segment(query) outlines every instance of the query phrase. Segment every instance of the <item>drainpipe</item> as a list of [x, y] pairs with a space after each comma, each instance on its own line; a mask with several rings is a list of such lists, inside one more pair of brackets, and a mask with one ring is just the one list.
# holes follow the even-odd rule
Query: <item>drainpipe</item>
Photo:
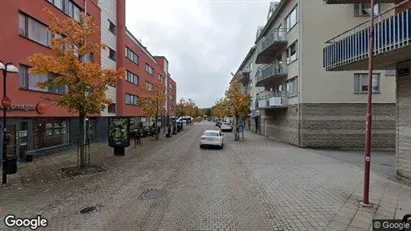
[[298, 24], [299, 30], [298, 51], [298, 60], [299, 63], [298, 68], [298, 72], [299, 74], [297, 78], [297, 84], [298, 93], [297, 91], [298, 97], [297, 111], [298, 123], [298, 147], [302, 147], [302, 138], [301, 119], [301, 96], [302, 92], [301, 75], [301, 71], [302, 59], [300, 50], [301, 44], [302, 39], [301, 38], [303, 33], [301, 24], [302, 20], [302, 10], [301, 4], [303, 4], [302, 1], [298, 1], [299, 8], [298, 6], [299, 18], [299, 22]]

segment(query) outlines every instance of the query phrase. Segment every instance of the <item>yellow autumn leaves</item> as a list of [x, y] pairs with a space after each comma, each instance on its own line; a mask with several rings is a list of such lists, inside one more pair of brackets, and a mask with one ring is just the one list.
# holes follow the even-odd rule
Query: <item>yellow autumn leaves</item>
[[81, 12], [79, 22], [71, 18], [60, 19], [46, 8], [45, 11], [50, 21], [49, 30], [52, 35], [51, 44], [51, 54], [36, 53], [27, 59], [31, 66], [29, 72], [32, 74], [48, 74], [51, 78], [47, 81], [38, 84], [39, 87], [48, 88], [59, 86], [65, 86], [68, 90], [62, 95], [51, 97], [47, 99], [55, 102], [73, 112], [77, 112], [83, 115], [87, 115], [100, 113], [110, 101], [106, 96], [107, 85], [112, 85], [120, 78], [125, 77], [125, 70], [121, 69], [103, 69], [100, 64], [86, 61], [86, 57], [91, 57], [95, 54], [99, 54], [106, 46], [96, 39], [98, 28], [93, 18]]
[[243, 86], [239, 79], [234, 77], [228, 89], [225, 93], [224, 97], [218, 100], [212, 108], [212, 115], [216, 117], [222, 117], [226, 116], [230, 117], [232, 116], [239, 117], [243, 117], [247, 116], [250, 112], [250, 107], [251, 99], [248, 93], [242, 91]]

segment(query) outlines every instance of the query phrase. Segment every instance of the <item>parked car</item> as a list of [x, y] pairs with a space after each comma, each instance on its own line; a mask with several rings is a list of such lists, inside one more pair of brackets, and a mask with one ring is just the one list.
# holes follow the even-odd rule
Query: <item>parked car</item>
[[233, 132], [231, 131], [233, 131], [233, 127], [230, 123], [226, 122], [223, 122], [220, 127], [220, 130], [224, 132], [225, 131]]
[[211, 147], [217, 147], [221, 149], [223, 148], [224, 144], [223, 134], [219, 131], [215, 130], [206, 130], [202, 135], [200, 138], [200, 142], [199, 144], [200, 148]]
[[220, 127], [221, 123], [221, 121], [216, 121], [215, 127], [216, 126]]

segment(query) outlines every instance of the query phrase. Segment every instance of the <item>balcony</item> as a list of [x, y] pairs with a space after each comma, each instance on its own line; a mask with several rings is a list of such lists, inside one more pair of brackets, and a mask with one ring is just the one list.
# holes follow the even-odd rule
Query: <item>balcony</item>
[[[379, 22], [375, 24], [374, 56], [374, 68], [378, 70], [395, 69], [395, 64], [401, 61], [411, 59], [411, 48], [410, 44], [411, 36], [411, 10], [409, 9]], [[323, 53], [323, 65], [327, 71], [343, 71], [368, 70], [369, 29], [367, 28], [360, 30], [355, 28], [344, 33], [339, 37], [345, 37], [337, 41], [333, 40], [332, 44], [324, 48]]]
[[243, 85], [244, 86], [248, 86], [248, 85], [250, 81], [250, 71], [244, 71], [241, 73], [240, 80], [240, 81]]
[[258, 44], [257, 49], [256, 65], [257, 64], [267, 64], [271, 62], [280, 53], [286, 48], [288, 43], [286, 39], [285, 40], [285, 35], [286, 33], [284, 29], [276, 29], [272, 31], [271, 30], [268, 35], [262, 38]]
[[288, 108], [288, 98], [286, 94], [287, 93], [282, 92], [278, 93], [268, 91], [264, 91], [259, 97], [258, 102], [258, 108], [261, 109], [280, 108]]
[[[370, 3], [370, 0], [325, 0], [323, 1], [327, 4], [346, 4], [363, 3]], [[395, 0], [375, 0], [375, 3], [395, 3]]]
[[279, 63], [276, 62], [258, 70], [256, 74], [256, 79], [257, 81], [255, 86], [260, 87], [272, 84], [280, 78], [287, 77], [288, 73], [287, 65], [283, 62]]

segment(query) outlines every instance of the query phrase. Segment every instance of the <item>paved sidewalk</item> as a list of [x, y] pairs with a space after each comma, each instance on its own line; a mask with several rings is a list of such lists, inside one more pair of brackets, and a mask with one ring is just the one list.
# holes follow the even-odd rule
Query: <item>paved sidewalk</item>
[[[332, 155], [321, 153], [317, 150], [301, 149], [291, 145], [279, 143], [268, 138], [262, 137], [253, 133], [247, 132], [246, 139], [242, 144], [251, 145], [257, 145], [265, 150], [269, 147], [277, 146], [275, 152], [286, 151], [287, 155], [283, 155], [283, 168], [286, 169], [289, 160], [294, 167], [289, 169], [287, 175], [300, 170], [298, 168], [305, 169], [316, 168], [316, 173], [307, 174], [307, 180], [312, 182], [309, 178], [322, 176], [318, 180], [318, 187], [325, 188], [335, 191], [334, 195], [319, 195], [324, 197], [324, 202], [329, 201], [330, 196], [334, 197], [335, 205], [341, 204], [342, 205], [332, 219], [325, 225], [318, 227], [318, 230], [345, 230], [349, 231], [362, 230], [372, 230], [372, 219], [402, 219], [404, 215], [411, 214], [411, 187], [391, 180], [377, 172], [371, 172], [370, 193], [370, 203], [374, 206], [370, 207], [363, 207], [358, 203], [362, 201], [363, 185], [363, 169], [355, 164], [347, 163], [344, 157], [333, 158]], [[291, 179], [293, 182], [285, 182], [279, 179], [274, 179], [266, 176], [263, 181], [282, 181], [282, 187], [293, 186], [294, 183], [298, 195], [305, 187], [296, 185], [305, 184], [298, 179]], [[315, 204], [302, 200], [301, 203], [310, 205], [308, 209], [318, 218], [324, 217], [321, 211], [329, 204]], [[301, 200], [288, 202], [293, 205], [291, 210], [296, 209], [294, 213], [299, 214], [308, 208], [303, 209], [298, 205]], [[292, 230], [307, 230], [300, 227], [301, 223], [301, 219], [290, 220]], [[317, 196], [310, 195], [309, 191], [305, 189], [302, 195], [312, 198]], [[341, 192], [338, 191], [351, 190], [351, 193]], [[344, 152], [339, 152], [340, 155], [344, 155]], [[344, 195], [347, 198], [340, 198]], [[262, 171], [261, 168], [257, 171]], [[282, 177], [278, 175], [275, 177]]]
[[[175, 137], [145, 145], [136, 156], [136, 151], [128, 149], [125, 157], [117, 158], [107, 154], [113, 163], [111, 169], [105, 172], [88, 175], [71, 180], [61, 180], [48, 191], [46, 187], [24, 185], [20, 190], [0, 190], [0, 218], [11, 212], [19, 217], [32, 217], [39, 213], [51, 222], [45, 230], [195, 230], [367, 230], [372, 230], [371, 223], [373, 218], [402, 218], [403, 214], [411, 213], [411, 188], [389, 180], [376, 174], [371, 173], [371, 187], [370, 202], [375, 205], [369, 208], [361, 207], [358, 203], [362, 197], [362, 169], [342, 161], [319, 154], [313, 151], [279, 143], [251, 133], [245, 133], [245, 140], [231, 142], [232, 134], [226, 133], [227, 141], [224, 150], [204, 150], [198, 148], [198, 138], [204, 130], [212, 128], [214, 124], [206, 124], [191, 128]], [[81, 215], [80, 210], [90, 206], [96, 206], [96, 211]]]
[[[77, 165], [77, 150], [75, 146], [74, 148], [67, 151], [48, 156], [34, 158], [33, 162], [22, 162], [18, 164], [18, 172], [12, 175], [8, 175], [8, 186], [2, 189], [20, 190], [24, 187], [41, 186], [45, 186], [57, 183], [68, 179], [63, 176], [61, 169], [68, 167], [73, 167]], [[90, 159], [91, 164], [96, 164], [107, 170], [117, 165], [119, 161], [121, 161], [125, 158], [119, 158], [113, 154], [113, 148], [109, 147], [107, 142], [99, 142], [91, 144], [90, 149]], [[130, 147], [126, 148], [126, 155], [134, 155], [148, 151], [149, 147], [152, 147], [153, 143], [158, 144], [168, 140], [162, 132], [161, 132], [159, 141], [154, 141], [154, 138], [148, 137], [142, 139], [143, 147], [138, 146], [135, 148], [132, 140]], [[83, 177], [81, 176], [77, 176], [73, 178]]]

